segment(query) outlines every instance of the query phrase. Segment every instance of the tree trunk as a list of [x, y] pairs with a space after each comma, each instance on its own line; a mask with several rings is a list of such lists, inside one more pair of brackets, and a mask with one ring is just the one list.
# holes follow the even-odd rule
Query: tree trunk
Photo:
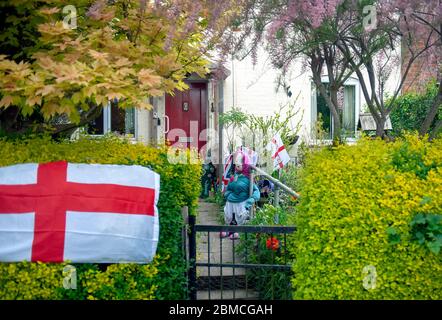
[[338, 89], [334, 88], [334, 86], [330, 86], [330, 96], [332, 104], [329, 107], [332, 114], [333, 120], [333, 144], [336, 145], [341, 143], [341, 123], [339, 114], [338, 109]]
[[102, 106], [90, 105], [90, 110], [82, 115], [79, 123], [70, 123], [57, 125], [53, 125], [52, 128], [48, 130], [48, 126], [39, 112], [34, 112], [31, 116], [23, 117], [20, 115], [20, 111], [18, 107], [12, 106], [0, 113], [0, 131], [4, 132], [7, 135], [22, 135], [32, 131], [34, 133], [44, 133], [46, 132], [50, 134], [55, 138], [68, 136], [76, 129], [89, 123], [98, 117], [102, 111]]
[[435, 127], [432, 132], [429, 139], [430, 141], [436, 138], [438, 134], [442, 127], [442, 121], [441, 119], [437, 121]]
[[99, 117], [103, 109], [101, 105], [90, 105], [90, 107], [89, 111], [82, 116], [79, 123], [74, 123], [58, 125], [54, 126], [54, 131], [52, 132], [52, 136], [55, 137], [59, 137], [64, 135], [62, 134], [69, 136], [78, 128], [86, 125], [90, 123], [94, 120]]
[[385, 125], [387, 118], [385, 115], [381, 115], [380, 119], [377, 122], [375, 119], [376, 125], [376, 136], [380, 137], [383, 139], [384, 139], [386, 135], [385, 134]]
[[17, 123], [17, 119], [19, 115], [20, 111], [18, 107], [13, 106], [9, 106], [11, 107], [1, 110], [0, 117], [0, 131], [6, 134], [10, 134], [15, 131], [18, 125]]
[[431, 126], [433, 123], [438, 113], [440, 107], [442, 103], [442, 75], [440, 71], [438, 77], [439, 88], [438, 93], [432, 105], [425, 118], [424, 122], [423, 122], [419, 131], [420, 136], [424, 136], [425, 134], [429, 133]]
[[[320, 73], [313, 73], [313, 79], [317, 89], [325, 100], [326, 103], [330, 110], [333, 117], [333, 144], [335, 145], [341, 143], [340, 135], [341, 131], [341, 123], [338, 111], [338, 101], [337, 94], [338, 90], [330, 88], [330, 94], [327, 94], [326, 86], [322, 83]], [[312, 72], [316, 70], [312, 68]]]

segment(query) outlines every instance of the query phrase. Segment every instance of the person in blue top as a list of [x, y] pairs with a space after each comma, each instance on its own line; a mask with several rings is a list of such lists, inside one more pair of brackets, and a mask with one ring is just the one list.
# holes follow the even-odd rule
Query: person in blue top
[[[250, 209], [255, 202], [259, 201], [260, 197], [260, 192], [256, 184], [253, 184], [253, 192], [250, 197], [250, 161], [246, 153], [240, 150], [233, 155], [234, 165], [234, 173], [227, 186], [224, 196], [227, 202], [224, 208], [224, 215], [225, 223], [231, 225], [243, 225], [250, 217]], [[229, 236], [231, 240], [239, 238], [238, 233], [232, 233], [228, 234], [225, 232], [221, 232], [220, 236], [225, 237]]]

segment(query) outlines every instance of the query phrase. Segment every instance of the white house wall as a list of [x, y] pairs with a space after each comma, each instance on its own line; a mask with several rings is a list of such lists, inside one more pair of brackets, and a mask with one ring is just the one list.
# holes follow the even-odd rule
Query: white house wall
[[[292, 122], [293, 128], [302, 119], [302, 126], [301, 135], [306, 135], [310, 130], [309, 124], [311, 120], [310, 108], [311, 90], [310, 79], [308, 73], [302, 73], [300, 64], [296, 66], [292, 72], [293, 76], [289, 84], [293, 96], [289, 97], [282, 89], [276, 91], [276, 80], [279, 72], [272, 68], [270, 61], [261, 54], [258, 61], [257, 65], [254, 66], [250, 58], [246, 58], [241, 61], [236, 60], [227, 62], [226, 67], [230, 69], [231, 75], [225, 79], [224, 88], [224, 111], [227, 112], [234, 106], [247, 113], [259, 116], [272, 116], [279, 110], [280, 106], [286, 105], [290, 103], [295, 105], [295, 110], [301, 109], [297, 116]], [[224, 148], [227, 152], [227, 138], [224, 134]]]
[[[253, 65], [251, 58], [248, 57], [241, 61], [235, 60], [231, 60], [226, 63], [226, 67], [231, 71], [231, 75], [226, 78], [224, 88], [224, 111], [226, 112], [232, 109], [233, 106], [241, 108], [242, 111], [260, 116], [270, 116], [275, 114], [279, 109], [280, 105], [284, 105], [290, 102], [295, 104], [295, 110], [300, 109], [297, 117], [291, 122], [294, 128], [300, 119], [302, 119], [302, 128], [300, 133], [301, 139], [305, 141], [311, 139], [312, 117], [312, 87], [311, 74], [309, 70], [303, 70], [301, 62], [296, 63], [291, 69], [291, 75], [288, 84], [292, 93], [290, 99], [282, 89], [276, 92], [276, 81], [278, 73], [271, 65], [268, 57], [264, 51], [259, 52], [257, 64]], [[360, 112], [364, 112], [365, 100], [358, 80], [355, 74], [348, 82], [349, 85], [356, 85], [356, 124], [358, 120]], [[400, 82], [401, 69], [400, 64], [394, 67], [386, 86], [387, 92], [394, 92]], [[227, 152], [227, 141], [225, 133], [223, 149]], [[368, 76], [365, 83], [369, 84]]]

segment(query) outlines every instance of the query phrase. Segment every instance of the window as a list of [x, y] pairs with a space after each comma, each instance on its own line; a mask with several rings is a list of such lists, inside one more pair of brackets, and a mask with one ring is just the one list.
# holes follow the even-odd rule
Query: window
[[88, 134], [97, 135], [103, 135], [104, 133], [104, 112], [101, 112], [99, 116], [95, 119], [91, 121], [87, 127], [87, 132]]
[[[359, 86], [357, 80], [351, 78], [341, 91], [341, 97], [342, 105], [338, 110], [342, 126], [341, 134], [344, 139], [348, 138], [352, 139], [356, 137], [357, 124], [357, 120], [359, 109], [359, 92], [358, 94]], [[325, 132], [325, 136], [317, 137], [317, 139], [332, 139], [333, 133], [333, 117], [329, 108], [327, 105], [325, 100], [316, 88], [314, 84], [312, 84], [312, 115], [311, 113], [312, 128], [317, 129], [318, 120], [322, 123], [321, 129]], [[324, 83], [328, 88], [328, 85], [325, 81]]]
[[116, 132], [120, 134], [135, 134], [135, 109], [131, 108], [123, 109], [118, 106], [118, 101], [115, 100], [110, 103], [110, 110], [111, 114], [110, 116], [111, 120], [110, 131], [112, 132]]
[[328, 107], [324, 98], [318, 91], [316, 101], [317, 101], [316, 112], [316, 121], [320, 121], [322, 124], [321, 128], [326, 134], [325, 139], [331, 139], [332, 137], [332, 116], [329, 107]]
[[108, 106], [104, 107], [102, 112], [99, 117], [92, 121], [88, 126], [87, 130], [88, 134], [101, 135], [105, 134], [109, 132], [113, 132], [121, 134], [130, 134], [135, 135], [135, 108], [127, 108], [125, 109], [119, 108], [117, 99], [113, 101], [109, 102]]
[[355, 123], [356, 115], [356, 106], [355, 108], [356, 100], [355, 95], [356, 91], [355, 86], [351, 85], [344, 87], [344, 106], [341, 114], [342, 126], [342, 135], [346, 138], [354, 138], [356, 134], [356, 121]]

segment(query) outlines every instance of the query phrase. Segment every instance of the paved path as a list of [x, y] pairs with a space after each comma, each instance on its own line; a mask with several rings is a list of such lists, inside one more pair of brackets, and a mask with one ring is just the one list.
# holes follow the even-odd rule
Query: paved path
[[[221, 299], [220, 282], [224, 284], [223, 288], [226, 288], [226, 284], [230, 283], [229, 288], [232, 284], [234, 280], [236, 289], [234, 294], [232, 290], [223, 290], [222, 299], [231, 299], [235, 296], [236, 299], [252, 298], [257, 296], [250, 289], [246, 290], [237, 290], [244, 285], [245, 269], [241, 268], [213, 267], [198, 267], [197, 272], [197, 277], [201, 278], [210, 276], [212, 286], [211, 299]], [[197, 233], [197, 262], [208, 263], [237, 263], [242, 262], [238, 254], [234, 254], [236, 247], [241, 240], [231, 240], [228, 238], [221, 239], [218, 233], [210, 232], [212, 233]], [[223, 225], [223, 216], [222, 209], [215, 203], [211, 203], [200, 200], [197, 220], [197, 224], [210, 225]], [[208, 291], [198, 291], [198, 299], [208, 299]]]

